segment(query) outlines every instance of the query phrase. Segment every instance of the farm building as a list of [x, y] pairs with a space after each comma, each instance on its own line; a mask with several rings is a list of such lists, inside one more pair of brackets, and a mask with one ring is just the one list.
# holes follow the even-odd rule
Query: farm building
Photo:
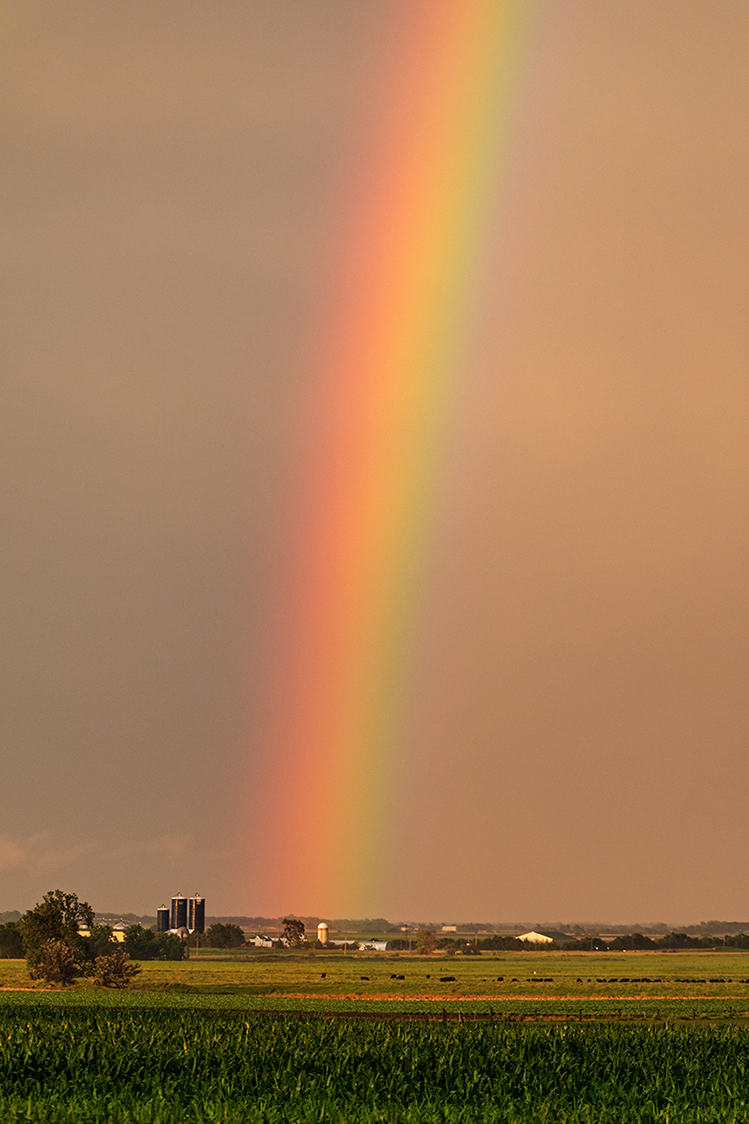
[[571, 939], [568, 935], [558, 931], [547, 931], [541, 932], [533, 930], [520, 935], [516, 938], [529, 944], [544, 945], [554, 943], [559, 943]]

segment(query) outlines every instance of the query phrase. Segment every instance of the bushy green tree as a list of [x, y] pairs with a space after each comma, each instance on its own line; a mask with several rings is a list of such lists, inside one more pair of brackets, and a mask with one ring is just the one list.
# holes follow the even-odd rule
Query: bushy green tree
[[430, 954], [434, 952], [435, 948], [435, 935], [432, 930], [422, 929], [416, 933], [416, 952], [423, 954]]
[[616, 937], [610, 942], [609, 947], [613, 950], [617, 951], [640, 950], [653, 949], [657, 947], [656, 942], [652, 939], [638, 932], [622, 935]]
[[692, 937], [683, 932], [678, 932], [672, 931], [665, 935], [657, 938], [655, 944], [659, 947], [674, 949], [696, 948], [703, 947], [713, 947], [715, 942], [713, 938], [708, 938]]
[[9, 921], [4, 924], [0, 925], [0, 958], [11, 959], [20, 959], [24, 957], [24, 949], [22, 935], [17, 921]]
[[230, 923], [213, 923], [206, 931], [203, 942], [207, 947], [219, 949], [238, 948], [245, 942], [244, 932], [238, 925]]
[[94, 931], [94, 912], [88, 903], [79, 901], [76, 895], [56, 890], [47, 893], [39, 904], [24, 914], [18, 923], [24, 947], [28, 967], [32, 978], [47, 978], [48, 951], [44, 951], [49, 942], [61, 942], [68, 948], [72, 960], [79, 968], [90, 957], [84, 938], [79, 935], [79, 926]]
[[185, 945], [178, 935], [170, 933], [157, 933], [138, 924], [134, 924], [126, 929], [123, 949], [133, 960], [143, 960], [178, 961], [184, 959], [185, 953]]
[[479, 942], [481, 949], [492, 951], [528, 951], [524, 943], [515, 937], [496, 934], [485, 938]]
[[75, 978], [82, 974], [81, 965], [76, 959], [73, 951], [64, 939], [51, 939], [44, 942], [40, 950], [40, 957], [33, 974], [35, 978], [43, 978], [47, 983], [58, 984], [65, 986], [72, 984]]
[[283, 919], [283, 926], [284, 936], [288, 942], [289, 947], [296, 948], [301, 947], [305, 940], [305, 925], [300, 919], [287, 917]]
[[110, 925], [103, 924], [91, 926], [89, 937], [79, 934], [81, 960], [85, 963], [92, 963], [98, 956], [107, 955], [111, 950], [114, 943], [113, 931]]

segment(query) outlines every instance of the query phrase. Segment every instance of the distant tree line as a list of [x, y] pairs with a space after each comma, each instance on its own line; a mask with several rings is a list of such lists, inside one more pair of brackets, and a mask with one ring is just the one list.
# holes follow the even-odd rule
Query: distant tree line
[[[685, 949], [716, 949], [720, 948], [749, 949], [749, 933], [738, 933], [722, 936], [711, 935], [691, 936], [684, 932], [673, 931], [659, 937], [649, 937], [637, 932], [618, 936], [608, 942], [599, 936], [587, 936], [567, 941], [538, 944], [522, 941], [516, 937], [495, 935], [471, 940], [461, 937], [437, 938], [435, 948], [451, 954], [476, 955], [484, 951], [508, 951], [531, 952], [563, 950], [577, 952], [626, 951]], [[408, 941], [394, 943], [408, 948]]]
[[612, 949], [624, 951], [654, 949], [705, 949], [728, 948], [749, 949], [749, 934], [745, 933], [727, 934], [723, 936], [712, 935], [692, 936], [684, 932], [673, 931], [659, 937], [652, 938], [636, 933], [616, 937], [607, 946]]

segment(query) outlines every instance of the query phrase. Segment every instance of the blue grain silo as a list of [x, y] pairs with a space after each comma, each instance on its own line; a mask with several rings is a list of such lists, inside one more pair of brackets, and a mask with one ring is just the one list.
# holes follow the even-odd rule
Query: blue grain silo
[[181, 928], [187, 928], [187, 899], [179, 893], [171, 899], [171, 907], [170, 928], [174, 930]]
[[203, 933], [205, 928], [205, 899], [196, 894], [188, 900], [188, 929], [192, 932]]

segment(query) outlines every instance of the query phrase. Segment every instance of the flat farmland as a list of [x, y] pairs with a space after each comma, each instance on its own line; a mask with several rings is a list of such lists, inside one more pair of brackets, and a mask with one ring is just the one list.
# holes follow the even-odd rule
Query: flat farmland
[[11, 1124], [203, 1124], [519, 1124], [737, 1124], [749, 1120], [749, 954], [514, 954], [446, 959], [439, 957], [272, 953], [267, 955], [205, 956], [182, 963], [145, 963], [135, 986], [125, 991], [95, 989], [84, 980], [65, 990], [40, 987], [29, 980], [23, 961], [0, 961], [0, 1117]]
[[65, 990], [46, 989], [31, 982], [22, 961], [0, 961], [0, 1001], [74, 1005], [96, 1003], [121, 1006], [172, 1006], [253, 1011], [456, 1018], [467, 1015], [498, 1019], [702, 1019], [749, 1019], [749, 952], [704, 953], [578, 954], [513, 953], [453, 958], [317, 953], [282, 953], [222, 955], [205, 953], [184, 963], [145, 963], [135, 985], [125, 992], [95, 990], [84, 980]]

